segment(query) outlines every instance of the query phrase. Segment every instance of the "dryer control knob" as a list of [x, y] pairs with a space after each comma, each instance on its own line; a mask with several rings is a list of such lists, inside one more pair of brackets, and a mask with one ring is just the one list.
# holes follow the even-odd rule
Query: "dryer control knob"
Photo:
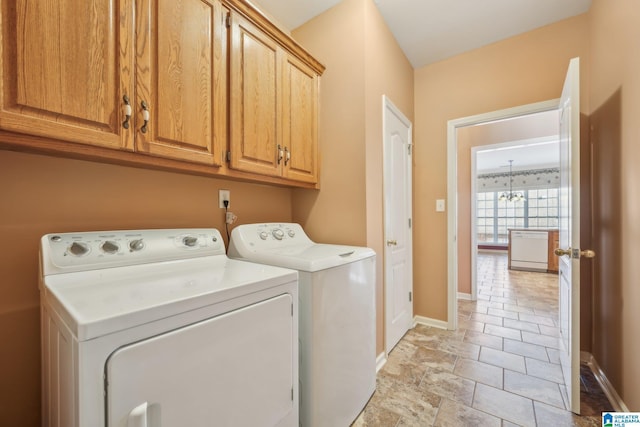
[[188, 247], [194, 247], [196, 246], [198, 242], [198, 238], [195, 236], [185, 236], [182, 240], [183, 244]]
[[259, 237], [263, 240], [266, 240], [268, 237], [268, 233], [266, 231], [262, 231], [259, 233]]
[[136, 239], [129, 242], [129, 248], [131, 252], [141, 251], [144, 247], [144, 243], [143, 239]]
[[293, 238], [295, 235], [295, 231], [291, 229], [289, 229], [287, 233], [289, 236], [289, 237]]
[[281, 229], [274, 229], [272, 232], [273, 236], [278, 240], [282, 240], [283, 239], [285, 234], [284, 233]]
[[69, 246], [68, 251], [69, 253], [75, 256], [81, 256], [86, 255], [89, 251], [89, 247], [87, 243], [81, 242], [74, 242]]
[[105, 241], [101, 246], [102, 251], [106, 253], [113, 254], [118, 252], [119, 248], [119, 247], [116, 242], [110, 241]]

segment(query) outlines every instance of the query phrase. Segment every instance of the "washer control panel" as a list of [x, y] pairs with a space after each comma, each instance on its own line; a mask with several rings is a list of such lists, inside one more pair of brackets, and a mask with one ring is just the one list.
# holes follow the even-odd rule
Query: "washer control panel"
[[65, 272], [148, 263], [213, 255], [225, 255], [224, 242], [218, 230], [214, 229], [167, 229], [165, 230], [140, 230], [93, 232], [63, 233], [49, 234], [42, 237], [41, 248], [43, 263], [54, 269], [59, 268]]
[[[243, 230], [248, 234], [253, 234], [263, 241], [287, 241], [290, 243], [297, 241], [296, 236], [306, 241], [306, 235], [298, 229], [298, 224], [269, 223], [265, 224], [250, 224], [255, 230]], [[244, 225], [241, 227], [247, 227], [248, 225]]]
[[247, 224], [239, 225], [232, 230], [229, 251], [230, 256], [238, 255], [241, 247], [253, 249], [267, 249], [294, 246], [300, 246], [313, 244], [299, 224], [293, 223], [259, 223], [255, 224]]

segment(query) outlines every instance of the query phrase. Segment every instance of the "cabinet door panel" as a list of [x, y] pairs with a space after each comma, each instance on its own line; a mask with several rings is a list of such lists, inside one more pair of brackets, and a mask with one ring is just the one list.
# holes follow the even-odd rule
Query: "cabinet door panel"
[[132, 150], [132, 133], [123, 128], [124, 114], [123, 95], [132, 97], [133, 87], [133, 39], [133, 7], [130, 0], [18, 0], [2, 2], [2, 84], [0, 115], [0, 127], [5, 130], [81, 143]]
[[284, 75], [283, 126], [284, 145], [287, 149], [284, 176], [293, 180], [315, 183], [317, 182], [317, 117], [318, 93], [318, 78], [316, 73], [311, 69], [292, 57], [288, 57], [285, 63]]
[[275, 42], [257, 28], [238, 15], [232, 13], [231, 88], [231, 140], [230, 147], [231, 155], [230, 166], [235, 169], [267, 175], [281, 175], [281, 162], [277, 145], [281, 145], [281, 132], [280, 128], [281, 94], [279, 77], [281, 64], [282, 52]]
[[[142, 3], [141, 19], [142, 36], [138, 41], [138, 95], [137, 100], [138, 118], [136, 146], [139, 151], [159, 156], [176, 158], [195, 162], [220, 165], [222, 154], [218, 147], [226, 138], [226, 106], [226, 32], [221, 4], [215, 0], [185, 0], [177, 2], [173, 0], [155, 0]], [[146, 132], [142, 132], [142, 100], [148, 104], [150, 121]]]

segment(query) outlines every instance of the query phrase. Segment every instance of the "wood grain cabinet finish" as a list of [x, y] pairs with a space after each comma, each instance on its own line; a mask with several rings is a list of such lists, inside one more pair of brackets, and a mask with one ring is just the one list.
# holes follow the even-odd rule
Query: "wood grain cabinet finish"
[[133, 94], [134, 76], [133, 3], [129, 0], [3, 0], [1, 5], [2, 45], [0, 127], [4, 130], [84, 144], [127, 150], [134, 150], [132, 133], [123, 128], [124, 114], [123, 94]]
[[[135, 107], [138, 111], [137, 117], [135, 142], [138, 151], [149, 154], [220, 166], [223, 160], [223, 149], [226, 144], [226, 78], [227, 32], [225, 23], [226, 13], [218, 0], [142, 0], [137, 2], [136, 85]], [[143, 117], [144, 101], [150, 118], [145, 129]]]
[[317, 149], [318, 81], [325, 68], [245, 0], [0, 0], [0, 44], [2, 63], [0, 67], [0, 147], [131, 165], [317, 189], [318, 176]]
[[279, 176], [292, 180], [314, 184], [318, 182], [317, 163], [317, 130], [318, 74], [315, 70], [284, 50], [280, 45], [261, 29], [239, 15], [232, 12], [231, 25], [231, 70], [230, 74], [231, 94], [231, 106], [230, 167], [238, 170], [273, 176]]
[[318, 180], [318, 146], [317, 142], [318, 92], [318, 76], [316, 72], [295, 57], [288, 55], [286, 59], [283, 71], [283, 144], [285, 148], [285, 157], [283, 174], [286, 178], [315, 184]]

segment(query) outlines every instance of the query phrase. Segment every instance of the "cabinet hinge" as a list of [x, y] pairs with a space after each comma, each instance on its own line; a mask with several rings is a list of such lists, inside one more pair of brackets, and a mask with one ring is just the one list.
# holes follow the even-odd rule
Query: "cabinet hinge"
[[412, 299], [412, 293], [410, 290], [409, 295], [409, 300], [411, 303]]
[[408, 155], [411, 155], [412, 151], [412, 144], [408, 144]]
[[231, 20], [230, 13], [227, 13], [225, 20], [225, 24], [226, 28], [230, 28], [231, 26]]
[[291, 388], [291, 401], [295, 400], [294, 399], [294, 390], [295, 389]]
[[231, 152], [229, 151], [227, 151], [224, 156], [226, 162], [230, 162], [231, 160]]
[[408, 218], [408, 227], [411, 228], [412, 226], [412, 219], [410, 218]]

